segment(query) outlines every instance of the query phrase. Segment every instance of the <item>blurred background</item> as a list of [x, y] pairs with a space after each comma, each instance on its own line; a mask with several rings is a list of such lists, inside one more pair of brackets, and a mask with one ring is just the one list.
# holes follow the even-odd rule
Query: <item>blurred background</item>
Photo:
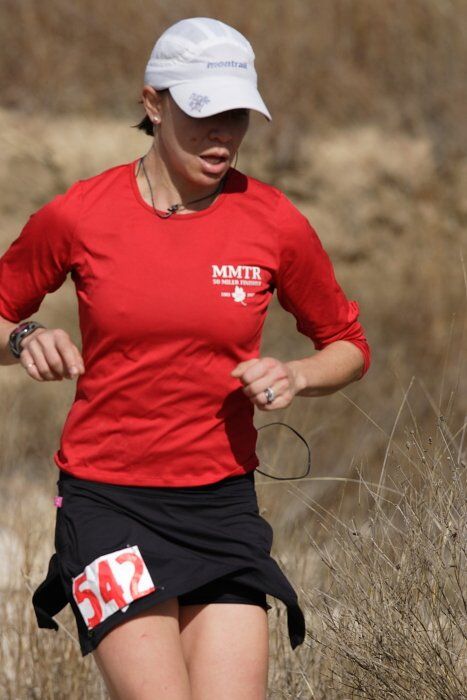
[[[156, 38], [173, 22], [191, 16], [208, 16], [227, 22], [246, 35], [255, 49], [259, 88], [273, 116], [272, 124], [254, 114], [236, 168], [283, 189], [315, 227], [333, 262], [337, 278], [349, 298], [357, 300], [372, 352], [372, 365], [365, 378], [328, 397], [296, 398], [290, 408], [272, 413], [256, 412], [255, 425], [284, 421], [299, 431], [311, 445], [311, 480], [283, 482], [255, 475], [261, 512], [275, 528], [274, 553], [302, 594], [328, 582], [324, 566], [304, 535], [311, 531], [320, 542], [333, 537], [316, 513], [365, 525], [375, 504], [362, 482], [393, 488], [416, 471], [410, 446], [421, 460], [431, 449], [433, 469], [440, 468], [440, 456], [448, 441], [459, 464], [465, 468], [466, 310], [465, 228], [467, 213], [467, 57], [465, 0], [287, 0], [254, 0], [247, 5], [223, 0], [127, 1], [3, 0], [0, 6], [0, 152], [0, 256], [18, 235], [30, 214], [74, 182], [145, 154], [152, 139], [132, 127], [144, 116], [139, 102], [144, 69]], [[33, 659], [59, 646], [54, 632], [36, 632], [28, 607], [28, 588], [39, 584], [52, 551], [55, 484], [58, 473], [52, 459], [74, 391], [73, 382], [34, 383], [19, 366], [0, 367], [0, 556], [13, 562], [5, 571], [1, 600], [10, 604], [12, 626], [20, 609], [24, 634], [8, 640], [2, 679], [5, 697], [55, 697], [47, 669], [39, 676]], [[327, 687], [309, 667], [323, 669], [315, 653], [291, 654], [286, 641], [280, 660], [272, 651], [271, 697], [349, 698], [328, 680]], [[306, 449], [286, 427], [271, 426], [258, 432], [259, 469], [280, 477], [298, 477], [306, 468]], [[294, 319], [273, 300], [264, 330], [262, 352], [287, 361], [314, 353], [311, 341], [297, 332]], [[64, 327], [80, 347], [75, 290], [69, 277], [61, 289], [45, 299], [37, 317], [47, 326]], [[53, 662], [79, 668], [61, 691], [74, 698], [84, 683], [95, 683], [94, 697], [105, 697], [90, 663], [80, 663], [73, 639], [61, 630], [62, 655]], [[278, 640], [284, 634], [282, 612], [278, 609]], [[284, 655], [296, 675], [283, 674]], [[363, 697], [394, 697], [377, 689]], [[62, 616], [73, 636], [72, 620]]]

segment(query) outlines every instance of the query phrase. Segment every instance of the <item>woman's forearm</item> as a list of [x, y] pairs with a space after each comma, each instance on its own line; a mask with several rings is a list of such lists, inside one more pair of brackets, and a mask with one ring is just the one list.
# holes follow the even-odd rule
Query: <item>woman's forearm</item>
[[332, 343], [311, 357], [291, 361], [286, 363], [293, 371], [297, 385], [299, 389], [295, 394], [299, 396], [319, 396], [331, 394], [350, 383], [360, 378], [364, 365], [364, 357], [358, 347], [349, 341], [340, 340]]

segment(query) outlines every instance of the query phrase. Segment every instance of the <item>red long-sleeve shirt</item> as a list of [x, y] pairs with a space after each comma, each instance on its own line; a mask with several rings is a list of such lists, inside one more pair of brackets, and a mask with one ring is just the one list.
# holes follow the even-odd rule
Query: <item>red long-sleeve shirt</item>
[[318, 351], [335, 340], [346, 339], [361, 349], [364, 360], [363, 375], [370, 365], [370, 350], [358, 317], [358, 302], [348, 300], [335, 278], [332, 265], [313, 227], [280, 190], [230, 168], [223, 192], [212, 205], [202, 211], [160, 219], [140, 195], [133, 162], [120, 165], [88, 179], [78, 181], [31, 216], [22, 231], [0, 259], [0, 314], [14, 323], [32, 317], [47, 293], [58, 289], [69, 272], [76, 286], [85, 373], [78, 378], [75, 398], [66, 419], [54, 460], [59, 467], [79, 477], [118, 484], [158, 486], [191, 486], [205, 484], [254, 469], [259, 463], [255, 450], [254, 406], [230, 373], [240, 361], [258, 357], [263, 324], [275, 288], [281, 305], [296, 317], [298, 331], [310, 337]]

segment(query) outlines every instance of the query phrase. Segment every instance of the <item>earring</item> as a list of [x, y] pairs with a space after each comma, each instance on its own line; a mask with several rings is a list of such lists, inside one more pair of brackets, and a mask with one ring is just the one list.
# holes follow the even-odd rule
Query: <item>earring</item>
[[160, 121], [161, 120], [157, 117], [155, 116], [152, 118], [154, 122], [158, 124]]

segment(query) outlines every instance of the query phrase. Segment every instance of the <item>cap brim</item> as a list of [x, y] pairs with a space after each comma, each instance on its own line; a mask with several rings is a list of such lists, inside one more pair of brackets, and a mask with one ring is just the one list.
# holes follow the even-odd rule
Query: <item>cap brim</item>
[[192, 81], [176, 85], [169, 88], [171, 95], [178, 106], [187, 114], [195, 118], [202, 118], [233, 109], [250, 109], [258, 111], [271, 122], [272, 118], [264, 102], [255, 86], [243, 79], [230, 78], [212, 78], [208, 80]]

